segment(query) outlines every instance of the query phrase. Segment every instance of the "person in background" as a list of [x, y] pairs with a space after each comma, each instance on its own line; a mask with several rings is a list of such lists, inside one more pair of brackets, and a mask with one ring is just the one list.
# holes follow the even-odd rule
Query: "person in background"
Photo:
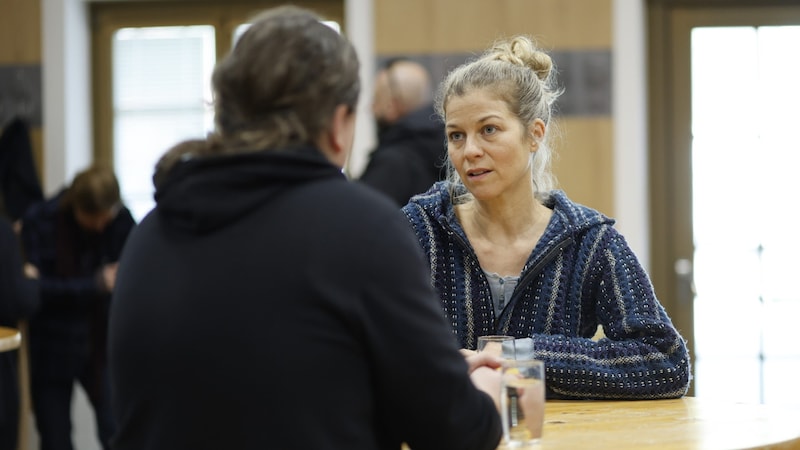
[[44, 197], [34, 160], [30, 126], [29, 121], [20, 116], [15, 116], [8, 123], [2, 124], [2, 114], [0, 114], [0, 206], [8, 220], [12, 222], [15, 232], [19, 231], [21, 217], [31, 204], [43, 201]]
[[112, 304], [109, 351], [115, 415], [120, 427], [112, 443], [114, 449], [398, 449], [404, 441], [413, 449], [495, 449], [500, 439], [500, 422], [495, 403], [499, 393], [498, 361], [479, 355], [465, 360], [442, 317], [422, 254], [398, 207], [376, 191], [346, 179], [341, 170], [351, 150], [359, 91], [359, 63], [353, 46], [311, 11], [287, 5], [262, 12], [212, 73], [216, 128], [206, 139], [181, 142], [168, 151], [155, 167], [156, 206], [133, 231], [122, 256]]
[[[686, 345], [657, 299], [648, 275], [610, 218], [570, 200], [563, 191], [557, 190], [550, 170], [551, 150], [547, 142], [553, 119], [553, 105], [560, 92], [556, 87], [552, 59], [525, 36], [516, 36], [492, 46], [483, 56], [451, 71], [441, 85], [436, 106], [445, 123], [450, 172], [448, 180], [434, 184], [424, 195], [417, 196], [402, 208], [430, 263], [431, 276], [447, 319], [462, 348], [474, 349], [479, 335], [500, 334], [533, 339], [534, 356], [544, 361], [549, 398], [624, 399], [651, 399], [684, 396], [691, 376]], [[597, 341], [591, 339], [600, 324], [607, 336]]]
[[71, 402], [74, 382], [80, 382], [94, 409], [100, 443], [106, 450], [115, 428], [111, 412], [106, 355], [106, 337], [111, 293], [115, 286], [117, 263], [127, 238], [135, 223], [129, 211], [121, 202], [118, 181], [112, 170], [102, 166], [93, 166], [77, 174], [69, 187], [48, 200], [31, 206], [22, 218], [22, 235], [23, 247], [29, 263], [36, 267], [40, 275], [41, 309], [29, 320], [31, 390], [32, 404], [42, 450], [72, 449]]
[[[39, 305], [38, 285], [35, 279], [37, 274], [31, 265], [24, 269], [19, 240], [8, 220], [0, 214], [0, 326], [18, 328], [18, 321], [27, 318], [35, 312]], [[20, 394], [18, 375], [18, 351], [0, 352], [0, 450], [17, 450], [19, 422]]]
[[399, 207], [405, 204], [413, 195], [424, 192], [433, 183], [443, 178], [443, 165], [446, 158], [443, 126], [436, 116], [432, 103], [433, 88], [429, 73], [425, 67], [413, 61], [401, 58], [389, 60], [376, 76], [372, 110], [378, 130], [378, 146], [371, 153], [367, 166], [360, 177], [360, 181], [388, 195]]

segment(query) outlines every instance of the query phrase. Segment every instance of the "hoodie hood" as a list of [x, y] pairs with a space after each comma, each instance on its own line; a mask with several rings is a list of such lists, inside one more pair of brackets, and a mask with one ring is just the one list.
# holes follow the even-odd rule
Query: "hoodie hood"
[[288, 189], [319, 180], [334, 178], [346, 179], [341, 170], [333, 165], [314, 147], [303, 148], [281, 151], [273, 150], [231, 155], [216, 155], [193, 158], [179, 163], [170, 172], [164, 184], [155, 192], [156, 211], [166, 223], [184, 231], [201, 234], [215, 230], [234, 222]]
[[[612, 225], [616, 222], [600, 212], [570, 200], [562, 190], [553, 190], [544, 204], [553, 211], [549, 232], [564, 233], [574, 236], [596, 226], [607, 225]], [[413, 197], [404, 209], [418, 208], [426, 211], [427, 215], [434, 218], [441, 223], [447, 223], [450, 228], [455, 230], [462, 235], [463, 239], [467, 239], [456, 217], [451, 197], [451, 190], [464, 191], [464, 186], [452, 186], [449, 181], [439, 181], [425, 193]]]

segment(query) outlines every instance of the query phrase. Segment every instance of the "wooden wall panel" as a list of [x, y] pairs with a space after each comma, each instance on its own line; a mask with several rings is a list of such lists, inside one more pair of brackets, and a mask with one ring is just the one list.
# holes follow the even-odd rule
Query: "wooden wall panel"
[[468, 52], [482, 49], [498, 38], [512, 34], [528, 34], [536, 37], [545, 48], [564, 49], [595, 49], [610, 48], [612, 40], [611, 0], [494, 0], [490, 2], [483, 0], [375, 0], [376, 53], [435, 53]]
[[[41, 17], [41, 0], [0, 0], [0, 68], [4, 67], [37, 66], [42, 64]], [[43, 151], [42, 140], [42, 131], [40, 126], [31, 127], [31, 138], [34, 158], [41, 180]], [[33, 88], [39, 90], [37, 94], [41, 93], [41, 80], [31, 80]], [[0, 119], [11, 119], [5, 116], [6, 111], [0, 115]], [[41, 102], [40, 95], [34, 101]], [[38, 105], [37, 111], [41, 111], [41, 105]], [[5, 125], [0, 122], [0, 129]], [[0, 93], [0, 97], [4, 94]]]
[[42, 50], [41, 37], [41, 0], [0, 0], [0, 64], [21, 64], [40, 63]]
[[43, 134], [42, 127], [32, 127], [30, 134], [31, 141], [31, 145], [33, 149], [33, 154], [35, 166], [39, 169], [40, 181], [41, 179], [41, 170], [44, 166], [43, 153], [42, 151], [43, 147]]
[[597, 209], [607, 215], [613, 216], [613, 206], [615, 177], [613, 159], [613, 122], [609, 117], [593, 118], [570, 117], [560, 119], [557, 124], [557, 133], [552, 143], [554, 150], [553, 168], [560, 188], [564, 190], [572, 200]]

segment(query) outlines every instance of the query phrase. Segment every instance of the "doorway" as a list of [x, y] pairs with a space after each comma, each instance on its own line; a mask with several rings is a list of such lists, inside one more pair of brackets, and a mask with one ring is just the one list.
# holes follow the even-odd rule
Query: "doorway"
[[800, 119], [799, 64], [794, 56], [800, 52], [800, 8], [755, 2], [756, 7], [713, 6], [720, 2], [709, 2], [703, 7], [651, 2], [649, 17], [651, 45], [651, 168], [654, 284], [677, 325], [689, 342], [695, 378], [690, 394], [700, 397], [756, 403], [800, 403], [800, 390], [790, 375], [800, 369], [800, 341], [793, 332], [793, 321], [800, 313], [800, 286], [793, 282], [800, 266], [793, 257], [800, 249], [800, 240], [795, 231], [794, 195], [800, 191], [800, 182], [792, 172], [800, 161], [800, 152], [793, 134]]

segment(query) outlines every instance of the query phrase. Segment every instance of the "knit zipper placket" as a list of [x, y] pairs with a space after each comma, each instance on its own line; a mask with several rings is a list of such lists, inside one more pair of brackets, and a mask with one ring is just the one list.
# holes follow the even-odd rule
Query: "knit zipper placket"
[[[493, 328], [496, 333], [504, 333], [498, 329], [500, 321], [507, 309], [514, 305], [528, 283], [549, 263], [556, 257], [558, 253], [574, 242], [572, 235], [567, 235], [550, 249], [539, 262], [538, 262], [528, 271], [520, 279], [509, 301], [503, 308], [499, 316], [495, 316], [494, 308], [490, 308], [493, 319]], [[449, 223], [445, 218], [440, 222], [446, 229], [467, 252], [474, 261], [479, 261], [472, 246], [466, 241], [462, 237]], [[491, 291], [486, 289], [487, 279], [485, 274], [481, 269], [480, 274], [484, 282], [484, 288], [487, 292], [490, 302], [492, 301]]]
[[548, 264], [561, 252], [568, 246], [573, 243], [573, 237], [568, 235], [551, 248], [534, 266], [521, 277], [509, 301], [504, 307], [499, 317], [495, 318], [493, 326], [497, 333], [505, 333], [499, 329], [501, 318], [505, 315], [506, 311], [513, 306], [521, 295], [525, 288], [544, 268]]
[[[479, 259], [477, 257], [471, 244], [466, 240], [457, 231], [447, 220], [446, 216], [442, 216], [439, 222], [446, 230], [450, 235], [454, 236], [455, 240], [461, 245], [471, 259], [473, 263], [480, 267]], [[488, 280], [482, 269], [479, 273], [483, 281], [483, 290], [487, 293], [489, 304], [489, 308], [493, 318], [492, 323], [494, 324], [495, 321], [494, 316], [494, 309], [492, 305], [492, 297], [491, 290], [487, 288]], [[473, 339], [469, 339], [468, 342], [472, 340]]]

